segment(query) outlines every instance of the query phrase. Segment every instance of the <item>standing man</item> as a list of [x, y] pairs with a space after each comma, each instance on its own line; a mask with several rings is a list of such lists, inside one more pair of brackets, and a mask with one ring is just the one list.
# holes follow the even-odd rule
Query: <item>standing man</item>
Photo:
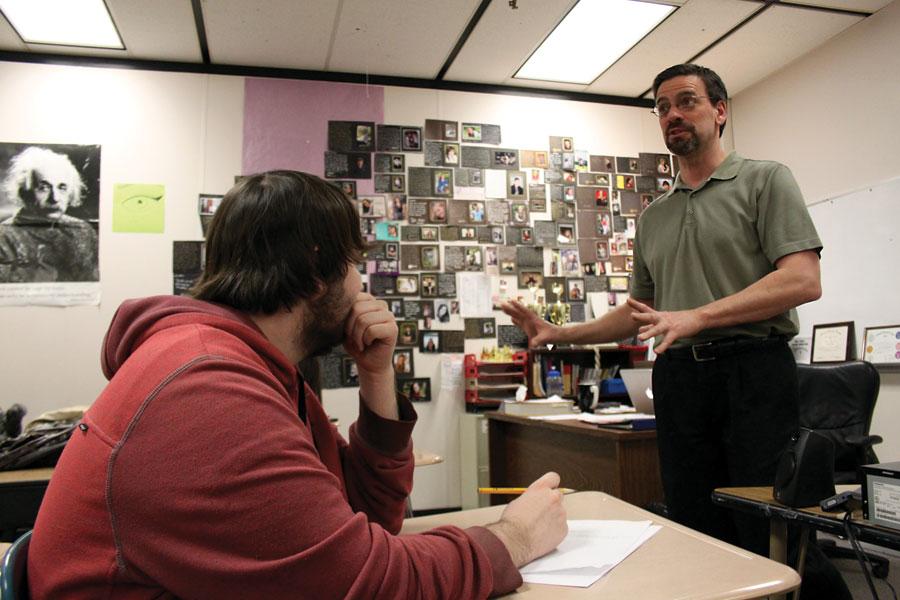
[[685, 64], [664, 69], [654, 80], [655, 109], [667, 148], [678, 157], [681, 170], [672, 189], [645, 208], [637, 226], [630, 297], [626, 303], [593, 322], [562, 328], [543, 321], [518, 302], [511, 302], [503, 308], [528, 335], [533, 346], [549, 343], [601, 343], [637, 335], [642, 340], [656, 339], [653, 379], [661, 472], [668, 514], [678, 522], [767, 556], [768, 550], [767, 526], [763, 521], [714, 507], [709, 497], [715, 487], [772, 485], [778, 458], [799, 426], [796, 364], [786, 341], [799, 331], [795, 307], [820, 297], [819, 251], [822, 247], [796, 182], [787, 167], [774, 162], [750, 160], [725, 152], [719, 140], [728, 116], [726, 87], [716, 73], [699, 65]]
[[11, 159], [4, 184], [7, 198], [20, 205], [15, 214], [0, 224], [0, 283], [65, 282], [99, 281], [98, 256], [98, 237], [93, 228], [83, 220], [66, 214], [67, 209], [80, 205], [84, 186], [81, 175], [67, 156], [42, 147], [30, 146]]
[[[89, 410], [62, 455], [41, 506], [30, 547], [28, 573], [31, 598], [410, 598], [417, 597], [478, 598], [511, 592], [522, 582], [517, 567], [554, 549], [567, 533], [558, 475], [549, 472], [506, 508], [498, 522], [465, 530], [445, 526], [419, 535], [398, 536], [412, 483], [413, 461], [410, 434], [417, 417], [408, 399], [396, 395], [392, 363], [398, 326], [384, 303], [363, 292], [356, 265], [365, 250], [353, 204], [338, 188], [303, 172], [275, 171], [245, 178], [225, 196], [210, 225], [205, 270], [191, 298], [162, 296], [124, 302], [114, 317], [104, 343], [102, 366], [110, 382]], [[359, 416], [345, 441], [330, 424], [320, 401], [299, 376], [295, 365], [342, 343], [356, 364], [360, 389]]]

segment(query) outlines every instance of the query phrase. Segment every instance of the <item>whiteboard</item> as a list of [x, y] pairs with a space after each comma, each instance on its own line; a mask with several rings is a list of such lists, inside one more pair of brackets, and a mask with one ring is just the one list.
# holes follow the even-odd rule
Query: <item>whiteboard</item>
[[900, 230], [900, 178], [809, 205], [809, 210], [824, 246], [821, 257], [822, 296], [818, 301], [799, 307], [800, 336], [812, 336], [812, 325], [837, 322], [854, 321], [857, 358], [862, 356], [864, 329], [868, 327], [900, 324], [900, 246], [897, 241]]

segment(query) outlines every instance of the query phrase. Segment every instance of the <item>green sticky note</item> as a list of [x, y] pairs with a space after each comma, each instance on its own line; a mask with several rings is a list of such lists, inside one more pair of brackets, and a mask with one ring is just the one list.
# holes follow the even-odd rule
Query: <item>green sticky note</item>
[[112, 232], [131, 233], [163, 233], [165, 222], [165, 186], [157, 184], [114, 184]]

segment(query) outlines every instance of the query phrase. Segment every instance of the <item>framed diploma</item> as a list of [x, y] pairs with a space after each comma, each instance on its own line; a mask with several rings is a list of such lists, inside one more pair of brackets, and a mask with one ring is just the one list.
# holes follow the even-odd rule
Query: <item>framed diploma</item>
[[811, 363], [826, 363], [841, 362], [853, 359], [854, 326], [854, 322], [837, 323], [814, 325], [812, 340]]
[[863, 359], [878, 366], [887, 366], [900, 367], [900, 324], [890, 326], [868, 327], [865, 330]]

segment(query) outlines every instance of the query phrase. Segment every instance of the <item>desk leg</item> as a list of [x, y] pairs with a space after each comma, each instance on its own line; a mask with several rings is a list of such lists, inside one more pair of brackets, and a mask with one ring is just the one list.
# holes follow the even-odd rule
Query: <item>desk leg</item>
[[[773, 516], [770, 520], [770, 559], [783, 564], [787, 564], [787, 523], [782, 519]], [[786, 600], [788, 594], [771, 596], [769, 600]]]
[[[798, 562], [795, 568], [802, 580], [804, 569], [810, 534], [809, 526], [804, 524], [805, 525], [801, 525], [800, 544], [798, 555]], [[800, 589], [798, 588], [793, 595], [793, 600], [800, 600]]]

